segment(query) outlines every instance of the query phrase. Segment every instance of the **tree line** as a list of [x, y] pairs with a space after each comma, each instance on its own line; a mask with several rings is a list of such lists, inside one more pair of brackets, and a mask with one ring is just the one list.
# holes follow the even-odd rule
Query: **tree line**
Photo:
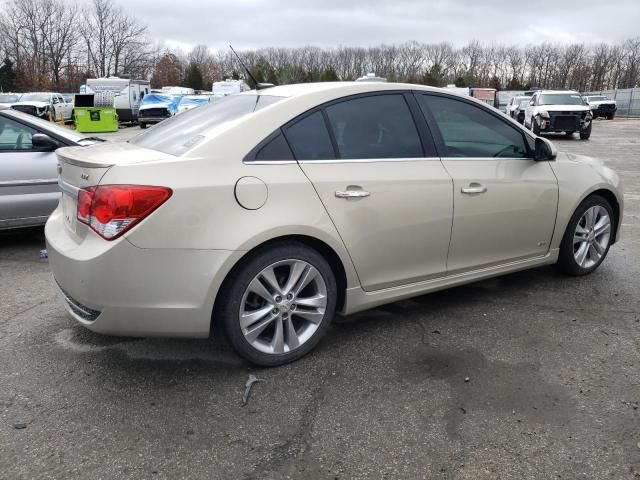
[[[614, 44], [604, 43], [590, 45], [579, 43], [565, 45], [545, 43], [525, 46], [486, 44], [474, 40], [459, 48], [449, 43], [424, 43], [412, 41], [397, 45], [323, 48], [310, 46], [295, 48], [272, 47], [238, 52], [257, 81], [279, 84], [319, 81], [354, 80], [370, 71], [389, 80], [438, 86], [450, 84], [513, 90], [533, 87], [548, 88], [570, 88], [585, 91], [634, 87], [640, 83], [640, 37]], [[77, 91], [87, 78], [121, 75], [151, 80], [154, 87], [179, 85], [208, 90], [212, 82], [229, 78], [245, 77], [244, 69], [230, 51], [213, 51], [201, 44], [188, 52], [170, 51], [153, 42], [146, 25], [108, 0], [94, 0], [83, 8], [68, 0], [0, 0], [0, 89], [21, 91], [52, 89], [60, 91]]]

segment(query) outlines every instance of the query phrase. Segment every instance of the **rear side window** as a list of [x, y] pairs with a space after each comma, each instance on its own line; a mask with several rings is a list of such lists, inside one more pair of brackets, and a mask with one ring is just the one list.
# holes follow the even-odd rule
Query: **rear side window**
[[327, 107], [326, 111], [336, 142], [340, 158], [345, 159], [415, 158], [419, 158], [423, 156], [422, 144], [410, 110], [403, 96], [399, 94], [388, 94], [362, 97], [344, 101]]
[[321, 111], [317, 111], [288, 126], [285, 133], [290, 146], [297, 160], [319, 160], [334, 159], [335, 157], [333, 146]]
[[259, 149], [254, 158], [255, 161], [271, 161], [294, 160], [294, 158], [288, 144], [283, 135], [279, 133], [265, 145]]
[[430, 95], [417, 95], [418, 102], [423, 111], [431, 113], [439, 129], [446, 147], [446, 152], [441, 156], [448, 157], [512, 158], [527, 158], [529, 154], [523, 133], [480, 107], [456, 99]]

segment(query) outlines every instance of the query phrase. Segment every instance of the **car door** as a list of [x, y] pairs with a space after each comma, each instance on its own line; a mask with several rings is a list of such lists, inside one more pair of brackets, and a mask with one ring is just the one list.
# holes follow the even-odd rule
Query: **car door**
[[351, 97], [334, 102], [311, 112], [284, 128], [285, 135], [303, 171], [311, 181], [343, 240], [352, 259], [363, 289], [371, 291], [419, 281], [444, 274], [452, 221], [452, 181], [435, 153], [434, 144], [422, 117], [417, 125], [413, 118], [419, 111], [411, 94], [385, 92]]
[[452, 178], [454, 186], [454, 218], [447, 267], [449, 273], [473, 270], [514, 261], [544, 256], [548, 251], [555, 224], [558, 199], [558, 186], [556, 178], [548, 162], [533, 161], [533, 143], [522, 130], [488, 109], [471, 101], [438, 94], [419, 94], [416, 99], [429, 120], [445, 168]]
[[53, 119], [54, 121], [58, 121], [62, 119], [63, 118], [63, 114], [64, 102], [61, 102], [57, 95], [53, 94], [55, 95], [51, 95], [51, 103], [53, 106], [54, 117]]
[[527, 105], [525, 111], [525, 115], [524, 124], [530, 128], [532, 128], [532, 125], [531, 120], [533, 117], [533, 112], [536, 101], [538, 94], [534, 93], [531, 98], [531, 99]]
[[60, 195], [57, 184], [57, 161], [55, 153], [51, 151], [39, 151], [32, 146], [31, 138], [37, 131], [12, 119], [0, 115], [0, 227], [24, 225], [42, 223], [55, 208], [59, 200]]

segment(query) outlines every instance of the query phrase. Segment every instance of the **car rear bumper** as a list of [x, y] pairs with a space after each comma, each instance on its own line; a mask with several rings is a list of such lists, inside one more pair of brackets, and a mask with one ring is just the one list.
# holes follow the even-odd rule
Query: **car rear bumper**
[[87, 328], [102, 334], [133, 336], [205, 337], [209, 335], [212, 309], [220, 273], [234, 252], [219, 250], [158, 249], [139, 249], [123, 237], [109, 243], [91, 232], [79, 242], [66, 228], [59, 208], [52, 215], [46, 225], [45, 230], [50, 266], [64, 304], [70, 315]]

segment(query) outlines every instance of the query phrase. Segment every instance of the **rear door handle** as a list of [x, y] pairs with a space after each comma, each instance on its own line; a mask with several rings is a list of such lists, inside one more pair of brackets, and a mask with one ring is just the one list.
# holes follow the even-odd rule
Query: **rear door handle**
[[473, 183], [466, 187], [462, 187], [461, 189], [461, 193], [466, 194], [480, 194], [485, 193], [487, 192], [487, 188], [477, 183]]
[[334, 195], [338, 198], [362, 198], [370, 196], [370, 192], [362, 190], [346, 190], [342, 191], [336, 191]]

